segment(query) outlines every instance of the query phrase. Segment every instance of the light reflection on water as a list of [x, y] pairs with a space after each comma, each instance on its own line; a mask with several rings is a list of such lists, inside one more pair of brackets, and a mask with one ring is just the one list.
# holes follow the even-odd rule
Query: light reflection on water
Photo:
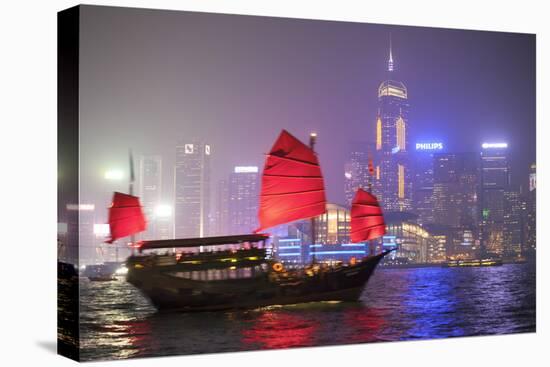
[[130, 285], [123, 280], [112, 282], [91, 282], [81, 279], [81, 343], [83, 360], [110, 359], [164, 355], [203, 353], [386, 341], [440, 338], [458, 336], [500, 334], [535, 331], [535, 265], [517, 264], [482, 268], [449, 268], [377, 269], [358, 303], [315, 303], [246, 311], [195, 313], [159, 313]]

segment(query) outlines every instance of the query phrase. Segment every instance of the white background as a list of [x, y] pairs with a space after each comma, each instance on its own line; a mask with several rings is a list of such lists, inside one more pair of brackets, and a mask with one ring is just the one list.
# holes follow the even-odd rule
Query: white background
[[[77, 4], [75, 1], [4, 1], [1, 8], [0, 57], [2, 76], [0, 80], [1, 95], [0, 114], [0, 280], [0, 363], [4, 366], [20, 365], [39, 366], [66, 366], [74, 363], [55, 354], [56, 322], [56, 12]], [[537, 33], [537, 128], [538, 218], [537, 333], [509, 336], [460, 338], [432, 341], [366, 344], [361, 345], [179, 357], [154, 358], [116, 362], [117, 366], [153, 366], [161, 363], [166, 366], [201, 365], [233, 366], [255, 364], [266, 366], [329, 364], [453, 366], [465, 365], [522, 366], [548, 365], [550, 359], [548, 289], [549, 267], [546, 245], [550, 244], [547, 226], [548, 216], [543, 209], [547, 202], [546, 171], [548, 147], [544, 137], [549, 135], [550, 116], [549, 112], [550, 96], [544, 85], [550, 85], [550, 22], [544, 0], [502, 1], [436, 1], [402, 0], [349, 2], [341, 0], [324, 3], [300, 1], [250, 0], [215, 1], [211, 0], [161, 1], [93, 1], [88, 4], [130, 6], [168, 9], [353, 21], [533, 33]]]

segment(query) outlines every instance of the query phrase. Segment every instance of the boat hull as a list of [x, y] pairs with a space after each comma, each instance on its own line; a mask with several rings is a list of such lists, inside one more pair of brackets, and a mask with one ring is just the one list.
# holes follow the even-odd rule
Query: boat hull
[[136, 269], [129, 268], [127, 280], [147, 296], [158, 310], [191, 311], [211, 311], [233, 309], [243, 309], [263, 307], [273, 305], [280, 305], [324, 301], [357, 301], [376, 266], [386, 253], [369, 257], [354, 265], [344, 266], [334, 269], [321, 270], [314, 273], [282, 277], [272, 270], [251, 278], [214, 281], [203, 281], [180, 278], [160, 267]]

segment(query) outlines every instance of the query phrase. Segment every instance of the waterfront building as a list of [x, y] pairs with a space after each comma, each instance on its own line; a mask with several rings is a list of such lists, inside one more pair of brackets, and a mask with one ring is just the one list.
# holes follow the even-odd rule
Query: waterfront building
[[432, 235], [431, 239], [428, 243], [428, 247], [427, 262], [430, 263], [441, 263], [446, 261], [447, 257], [446, 249], [447, 245], [448, 237], [445, 235]]
[[390, 41], [390, 46], [386, 79], [378, 87], [378, 113], [376, 119], [376, 161], [375, 172], [376, 180], [373, 189], [380, 201], [384, 210], [395, 211], [409, 211], [412, 206], [412, 178], [409, 155], [409, 125], [408, 114], [409, 110], [408, 97], [408, 90], [402, 82], [395, 80], [395, 74], [392, 50]]
[[481, 252], [482, 256], [502, 256], [504, 253], [504, 228], [505, 192], [509, 189], [510, 183], [510, 171], [508, 159], [508, 145], [505, 143], [484, 143], [482, 146], [481, 156], [480, 185], [480, 200], [479, 211], [481, 227]]
[[258, 227], [258, 222], [257, 218], [258, 212], [259, 178], [259, 171], [257, 166], [236, 166], [230, 175], [228, 191], [228, 206], [229, 234], [243, 234], [250, 233]]
[[385, 263], [388, 264], [405, 264], [424, 263], [428, 262], [428, 249], [432, 244], [433, 239], [428, 231], [423, 227], [417, 223], [417, 216], [413, 214], [404, 212], [386, 212], [384, 216], [386, 223], [386, 234], [382, 239], [382, 248], [389, 248], [395, 247], [397, 250], [389, 256]]
[[520, 257], [522, 252], [523, 226], [523, 217], [524, 207], [519, 190], [506, 190], [504, 193], [504, 204], [503, 227], [503, 255], [505, 258], [512, 259]]
[[347, 208], [340, 205], [329, 203], [327, 205], [327, 209], [326, 213], [316, 217], [315, 220], [315, 236], [316, 234], [315, 244], [326, 244], [326, 245], [346, 243], [350, 241], [349, 232], [350, 234], [350, 210]]
[[140, 198], [144, 213], [147, 219], [147, 229], [139, 235], [140, 239], [146, 240], [155, 239], [159, 239], [158, 226], [156, 215], [156, 209], [160, 204], [161, 200], [162, 176], [162, 161], [161, 156], [157, 155], [139, 156], [138, 170], [137, 175], [138, 187], [137, 194]]
[[477, 231], [472, 227], [471, 228], [465, 227], [459, 227], [457, 228], [452, 228], [451, 239], [451, 245], [448, 252], [449, 257], [455, 259], [476, 259], [479, 255], [479, 242], [476, 235]]
[[536, 164], [534, 163], [530, 165], [529, 182], [529, 189], [525, 196], [524, 233], [524, 247], [523, 252], [526, 254], [533, 254], [536, 250]]
[[178, 238], [184, 238], [203, 237], [209, 235], [210, 195], [210, 163], [211, 147], [207, 143], [195, 140], [185, 140], [178, 143], [176, 147], [175, 188], [175, 216], [174, 220], [175, 230], [175, 236]]

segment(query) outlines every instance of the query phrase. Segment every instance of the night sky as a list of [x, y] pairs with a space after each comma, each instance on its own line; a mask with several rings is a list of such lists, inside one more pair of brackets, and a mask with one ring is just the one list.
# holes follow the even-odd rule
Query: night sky
[[175, 145], [178, 140], [197, 137], [212, 145], [212, 183], [227, 176], [235, 165], [263, 165], [264, 156], [283, 127], [305, 142], [310, 131], [318, 132], [317, 149], [325, 176], [329, 201], [344, 203], [344, 167], [352, 140], [374, 141], [378, 85], [384, 80], [390, 33], [392, 38], [395, 70], [393, 78], [404, 82], [408, 89], [410, 106], [409, 131], [411, 144], [420, 139], [444, 141], [448, 151], [479, 151], [482, 141], [508, 141], [510, 149], [514, 184], [527, 185], [528, 165], [535, 161], [535, 35], [275, 18], [84, 6], [81, 21], [81, 188], [83, 200], [102, 201], [115, 189], [127, 191], [126, 186], [106, 186], [102, 173], [109, 168], [127, 169], [128, 149], [132, 148], [136, 154], [159, 154], [163, 156], [164, 182], [164, 200], [172, 204]]

